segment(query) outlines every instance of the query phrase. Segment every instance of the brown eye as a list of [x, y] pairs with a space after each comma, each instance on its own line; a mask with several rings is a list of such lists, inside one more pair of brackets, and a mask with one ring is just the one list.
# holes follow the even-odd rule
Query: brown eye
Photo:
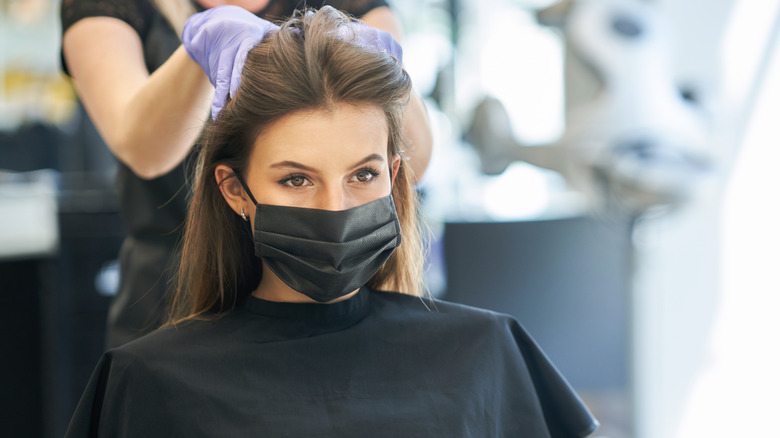
[[374, 176], [374, 175], [367, 171], [361, 171], [356, 174], [356, 179], [360, 182], [367, 182], [371, 180]]
[[313, 185], [305, 175], [298, 175], [294, 174], [286, 177], [278, 181], [279, 184], [288, 187], [299, 188], [311, 185]]
[[375, 170], [369, 168], [365, 168], [359, 170], [353, 174], [351, 180], [360, 183], [372, 183], [376, 178], [379, 174], [379, 172]]

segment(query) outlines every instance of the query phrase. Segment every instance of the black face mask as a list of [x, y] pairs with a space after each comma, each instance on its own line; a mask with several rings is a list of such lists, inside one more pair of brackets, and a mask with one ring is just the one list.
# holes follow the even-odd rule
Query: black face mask
[[254, 237], [255, 255], [261, 258], [273, 273], [293, 289], [319, 302], [328, 302], [341, 297], [364, 285], [382, 266], [401, 242], [400, 225], [391, 194], [373, 201], [347, 210], [337, 211], [259, 204], [255, 199], [240, 174], [234, 171], [238, 180], [256, 207], [254, 222]]

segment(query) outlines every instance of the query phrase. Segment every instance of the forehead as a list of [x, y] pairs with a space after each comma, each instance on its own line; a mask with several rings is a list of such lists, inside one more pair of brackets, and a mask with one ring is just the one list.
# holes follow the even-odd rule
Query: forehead
[[354, 161], [355, 157], [363, 157], [371, 153], [376, 153], [386, 157], [388, 140], [388, 127], [384, 112], [380, 107], [371, 105], [354, 105], [339, 103], [330, 108], [307, 109], [288, 114], [270, 124], [256, 137], [250, 159], [252, 165], [263, 163], [269, 165], [278, 160], [292, 160], [323, 165], [336, 164], [343, 160]]

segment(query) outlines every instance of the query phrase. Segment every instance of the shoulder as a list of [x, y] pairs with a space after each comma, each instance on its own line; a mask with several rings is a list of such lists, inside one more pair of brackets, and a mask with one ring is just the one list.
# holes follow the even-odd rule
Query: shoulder
[[498, 319], [513, 318], [506, 314], [463, 304], [451, 302], [439, 298], [429, 297], [424, 297], [397, 292], [381, 291], [371, 290], [372, 297], [375, 301], [392, 305], [401, 306], [410, 310], [436, 314], [459, 316], [468, 318], [485, 319], [493, 320]]
[[[207, 341], [220, 332], [219, 322], [192, 321], [173, 327], [163, 328], [116, 348], [106, 351], [96, 367], [73, 416], [67, 436], [174, 436], [173, 426], [185, 423], [170, 419], [178, 413], [169, 409], [173, 402], [178, 406], [185, 400], [195, 400], [201, 391], [204, 368], [202, 359], [206, 350], [201, 339]], [[180, 417], [187, 417], [187, 410], [183, 408]]]
[[434, 298], [427, 298], [392, 292], [372, 291], [373, 307], [386, 318], [393, 318], [404, 324], [421, 324], [432, 328], [441, 327], [447, 331], [468, 331], [474, 336], [480, 335], [492, 337], [507, 335], [513, 336], [526, 333], [520, 323], [511, 315]]
[[212, 363], [217, 358], [236, 354], [238, 349], [245, 348], [245, 344], [233, 342], [229, 334], [234, 321], [230, 312], [221, 318], [212, 321], [200, 320], [189, 321], [156, 330], [135, 340], [106, 352], [104, 361], [108, 368], [105, 374], [107, 391], [115, 398], [131, 393], [136, 394], [140, 392], [157, 393], [161, 399], [183, 391], [197, 391], [196, 378], [203, 373], [204, 363]]
[[233, 315], [229, 313], [218, 319], [208, 319], [185, 321], [173, 326], [163, 327], [128, 343], [108, 351], [113, 367], [118, 365], [135, 367], [145, 364], [156, 363], [160, 364], [182, 360], [186, 361], [188, 357], [200, 354], [211, 346], [220, 342], [221, 327], [232, 319]]
[[140, 35], [145, 34], [156, 10], [150, 0], [63, 0], [60, 10], [60, 15], [63, 34], [74, 24], [82, 19], [92, 17], [108, 17], [118, 19], [128, 24]]

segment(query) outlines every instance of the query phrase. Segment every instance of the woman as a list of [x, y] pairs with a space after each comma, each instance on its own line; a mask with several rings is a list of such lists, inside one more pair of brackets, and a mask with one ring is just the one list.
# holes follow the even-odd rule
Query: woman
[[575, 394], [517, 322], [511, 317], [422, 297], [420, 261], [422, 256], [412, 180], [403, 156], [402, 113], [411, 89], [410, 79], [394, 56], [393, 42], [375, 40], [365, 28], [329, 7], [291, 19], [266, 37], [247, 57], [240, 88], [205, 132], [182, 251], [182, 262], [169, 325], [104, 355], [72, 421], [68, 436], [125, 436], [460, 437], [575, 437], [588, 435], [598, 425]]
[[[267, 21], [289, 16], [301, 4], [322, 5], [326, 1], [270, 0], [63, 0], [61, 8], [64, 68], [71, 75], [80, 98], [107, 145], [118, 159], [118, 188], [122, 216], [129, 233], [120, 252], [120, 285], [109, 312], [106, 345], [113, 348], [159, 326], [165, 320], [162, 311], [163, 297], [170, 278], [166, 269], [174, 254], [186, 210], [185, 168], [192, 147], [209, 112], [209, 105], [216, 109], [222, 106], [230, 90], [223, 79], [231, 77], [234, 63], [242, 59], [234, 57], [242, 42], [257, 42], [271, 26]], [[411, 163], [419, 178], [427, 165], [432, 143], [422, 100], [415, 96], [406, 115], [406, 134], [411, 140]], [[398, 36], [400, 32], [396, 19], [385, 0], [332, 0], [326, 2], [358, 17], [368, 24]], [[251, 20], [239, 14], [212, 15], [207, 23], [217, 34], [231, 36], [225, 40], [193, 32], [188, 35], [197, 41], [186, 50], [179, 39], [186, 19], [192, 13], [223, 4], [235, 4], [258, 15]], [[219, 68], [208, 69], [215, 58]]]

